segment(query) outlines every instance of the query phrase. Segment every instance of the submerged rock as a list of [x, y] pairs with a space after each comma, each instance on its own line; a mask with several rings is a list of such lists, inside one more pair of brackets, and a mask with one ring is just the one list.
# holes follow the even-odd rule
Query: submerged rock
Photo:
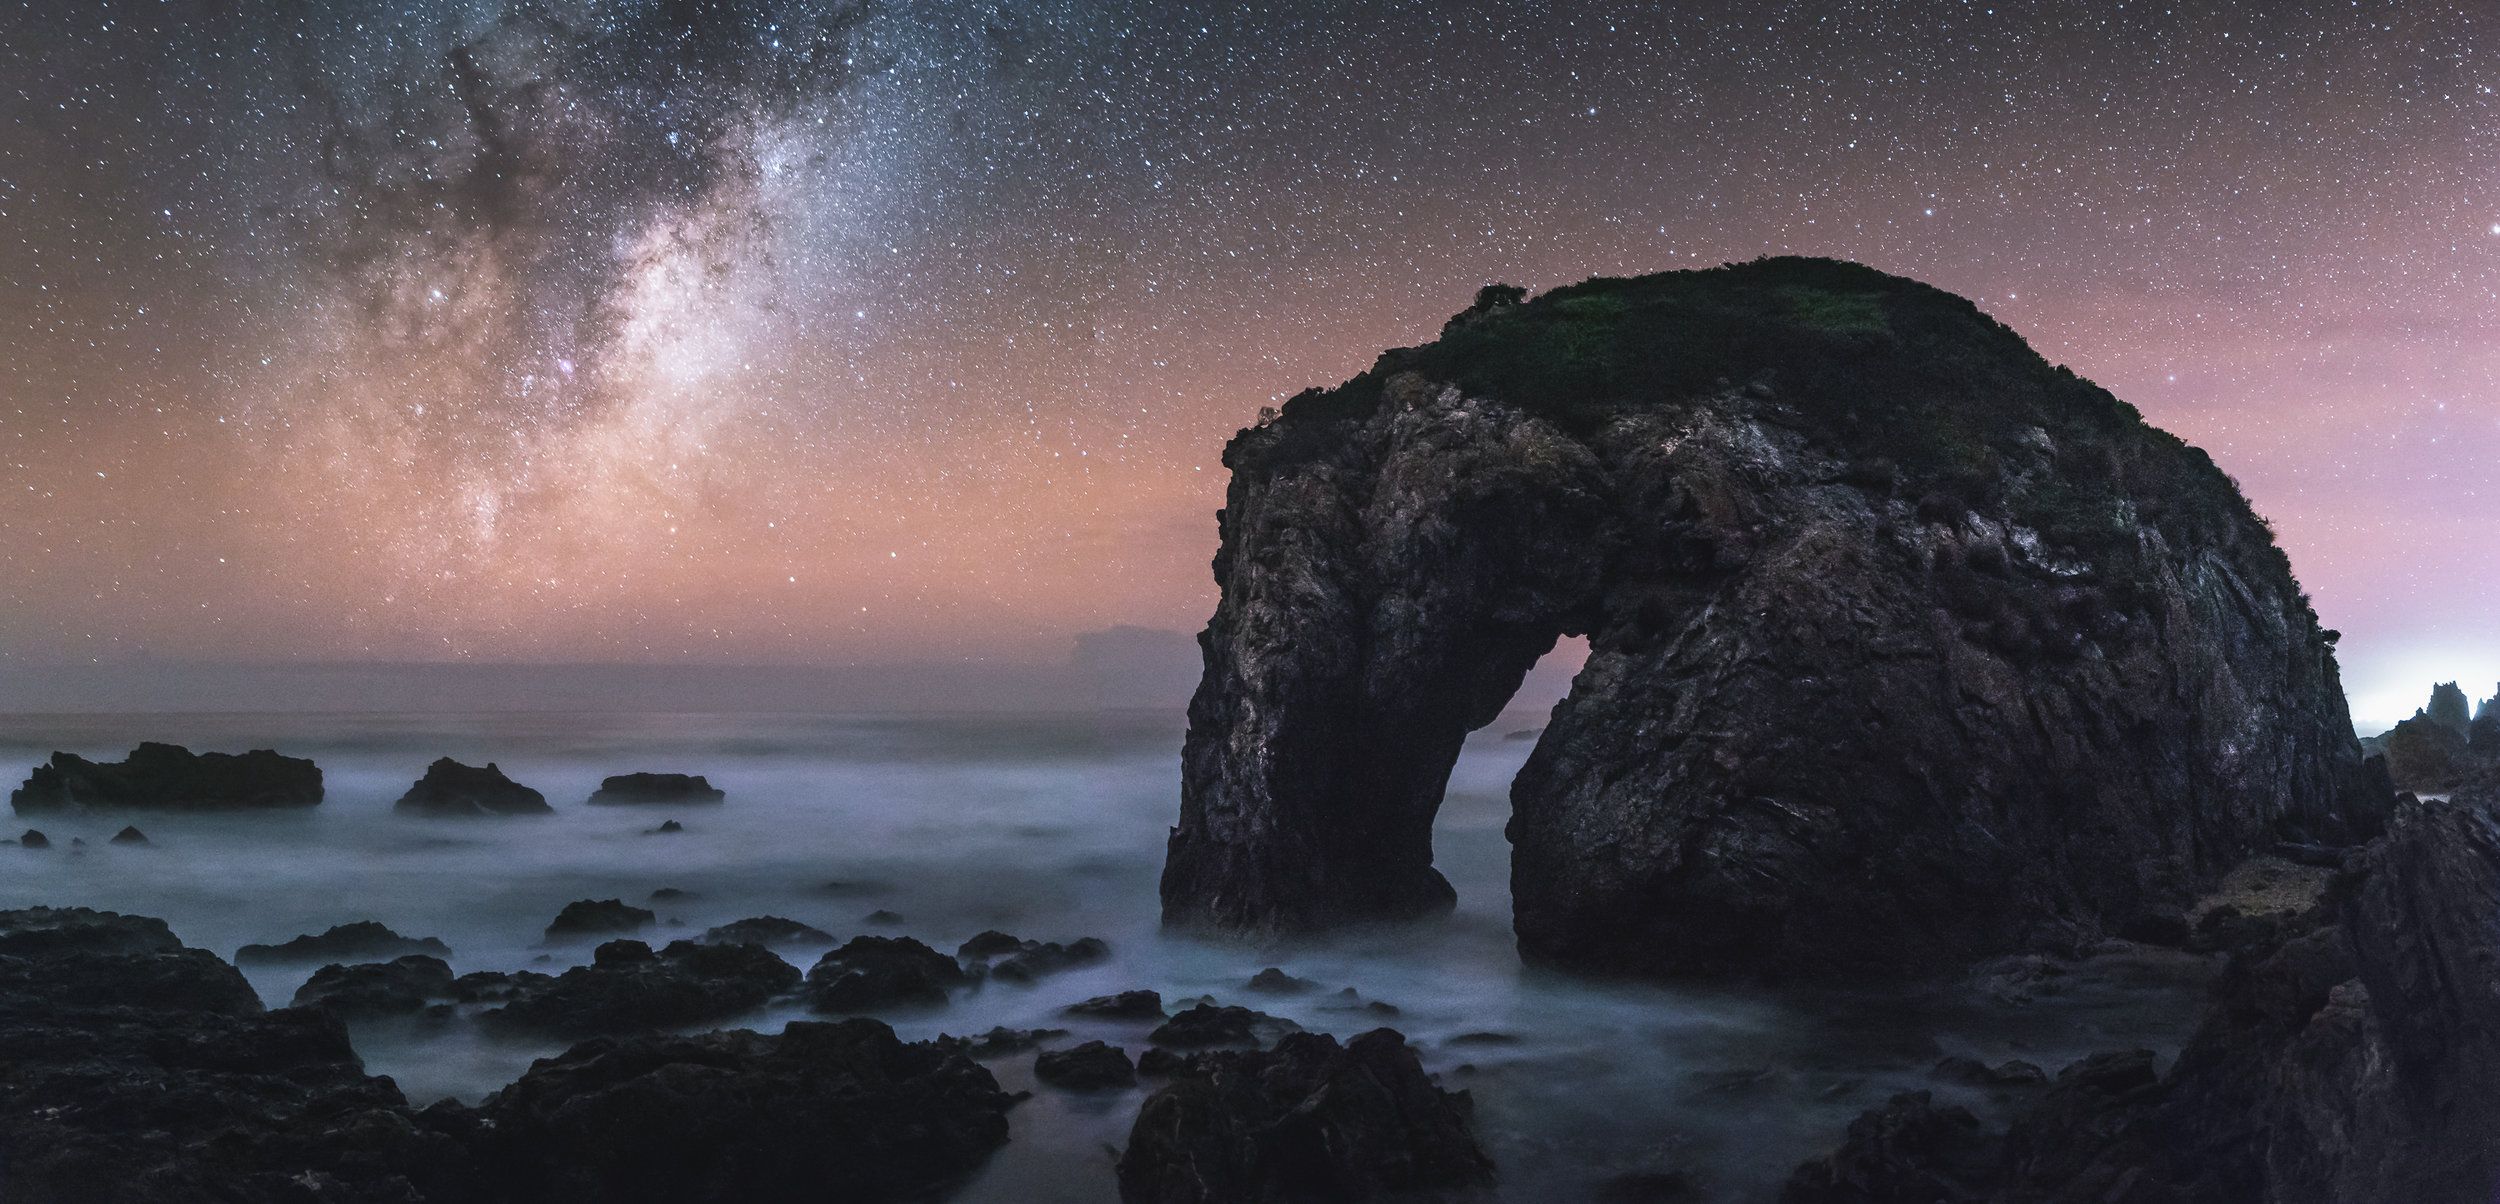
[[572, 968], [554, 979], [516, 989], [506, 1005], [481, 1014], [480, 1021], [496, 1028], [575, 1038], [714, 1023], [752, 1011], [801, 984], [801, 972], [761, 946], [748, 944], [701, 944], [680, 939], [655, 952], [642, 941], [619, 939], [597, 947], [592, 965]]
[[1576, 286], [1459, 315], [1432, 346], [1396, 351], [1336, 391], [1308, 391], [1232, 441], [1215, 576], [1222, 591], [1184, 749], [1183, 801], [1160, 888], [1169, 926], [1269, 934], [1442, 913], [1454, 896], [1430, 861], [1433, 819], [1466, 733], [1492, 720], [1557, 636], [1586, 634], [1591, 654], [1511, 789], [1515, 931], [1529, 961], [1612, 974], [1838, 977], [1935, 971], [1992, 953], [2080, 950], [2130, 916], [2181, 909], [2243, 855], [2289, 837], [2344, 847], [2375, 832], [2391, 802], [2362, 767], [2330, 647], [2271, 535], [2218, 467], [2099, 388], [2047, 363], [1966, 300], [1856, 265], [1793, 258]]
[[418, 1012], [434, 1001], [452, 999], [457, 995], [450, 966], [439, 958], [414, 953], [386, 963], [336, 964], [322, 966], [293, 996], [294, 1007], [320, 1007], [346, 1018], [357, 1019]]
[[219, 811], [317, 806], [324, 797], [321, 770], [310, 760], [283, 756], [271, 750], [254, 750], [238, 755], [213, 752], [195, 755], [182, 746], [146, 741], [120, 763], [96, 763], [66, 752], [54, 752], [48, 764], [36, 767], [22, 786], [11, 794], [12, 809], [21, 814], [80, 810], [143, 809], [189, 811]]
[[904, 1043], [882, 1022], [856, 1018], [835, 1023], [793, 1022], [777, 1037], [736, 1030], [698, 1036], [592, 1040], [541, 1062], [478, 1110], [492, 1124], [493, 1163], [512, 1200], [577, 1204], [677, 1204], [688, 1201], [794, 1204], [836, 1199], [866, 1203], [934, 1198], [967, 1179], [1008, 1139], [1007, 1110], [1013, 1102], [985, 1068], [932, 1042]]
[[1144, 1102], [1116, 1168], [1123, 1204], [1245, 1204], [1307, 1200], [1490, 1201], [1496, 1171], [1470, 1133], [1471, 1098], [1433, 1087], [1399, 1033], [1380, 1028], [1342, 1045], [1324, 1034], [1294, 1034], [1268, 1052], [1222, 1052], [1196, 1055]]
[[492, 761], [482, 768], [467, 766], [445, 756], [430, 765], [426, 773], [394, 806], [395, 811], [437, 817], [450, 817], [552, 813], [541, 793], [512, 781]]
[[1135, 1086], [1137, 1079], [1135, 1067], [1122, 1048], [1109, 1046], [1100, 1041], [1089, 1041], [1069, 1049], [1044, 1052], [1038, 1055], [1034, 1064], [1034, 1074], [1040, 1082], [1071, 1090], [1105, 1090]]
[[806, 974], [805, 995], [810, 1006], [820, 1012], [849, 1013], [945, 1005], [950, 991], [970, 984], [970, 980], [955, 960], [914, 939], [862, 936], [823, 956]]
[[744, 919], [706, 930], [698, 940], [708, 944], [727, 944], [742, 943], [776, 947], [783, 945], [833, 944], [837, 941], [832, 935], [807, 924], [779, 917], [764, 916]]
[[654, 911], [625, 904], [619, 899], [599, 900], [584, 899], [567, 904], [545, 930], [544, 935], [549, 942], [634, 932], [652, 925], [658, 920]]
[[621, 805], [687, 803], [717, 803], [725, 800], [725, 793], [711, 786], [702, 775], [639, 773], [605, 777], [600, 788], [586, 800], [590, 805]]
[[377, 921], [359, 921], [331, 927], [320, 935], [302, 935], [280, 944], [247, 944], [235, 951], [235, 964], [365, 962], [387, 960], [417, 953], [447, 960], [453, 951], [438, 938], [410, 938], [399, 934]]

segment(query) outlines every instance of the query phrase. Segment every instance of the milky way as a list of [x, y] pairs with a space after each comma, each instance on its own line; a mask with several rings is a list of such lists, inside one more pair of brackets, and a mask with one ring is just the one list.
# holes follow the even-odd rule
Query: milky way
[[1792, 252], [1851, 257], [1957, 290], [2216, 456], [2274, 522], [2342, 647], [2365, 727], [2437, 676], [2500, 679], [2500, 643], [2477, 605], [2500, 581], [2486, 526], [2500, 425], [2493, 282], [2500, 246], [2492, 31], [2470, 6], [1853, 4], [1163, 6], [419, 1], [409, 4], [23, 6], [9, 12], [0, 151], [0, 491], [0, 657], [23, 663], [125, 657], [848, 660], [1055, 656], [1073, 632], [1124, 622], [1193, 630], [1206, 615], [1221, 441], [1276, 398], [1359, 371], [1380, 347], [1422, 341], [1482, 283], [1553, 284]]

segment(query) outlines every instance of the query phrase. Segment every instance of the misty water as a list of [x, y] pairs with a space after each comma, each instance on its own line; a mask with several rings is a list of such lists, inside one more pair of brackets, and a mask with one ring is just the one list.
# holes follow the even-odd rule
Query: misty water
[[[165, 917], [185, 941], [230, 957], [236, 949], [367, 918], [451, 945], [453, 970], [559, 970], [589, 960], [590, 945], [542, 946], [542, 929], [570, 900], [618, 898], [659, 912], [653, 944], [749, 916], [788, 916], [846, 939], [864, 932], [911, 935], [945, 951], [986, 928], [1044, 940], [1103, 937], [1114, 958], [1025, 988], [993, 983], [934, 1013], [886, 1016], [906, 1039], [1007, 1027], [1071, 1029], [1053, 1047], [1098, 1038], [1140, 1054], [1151, 1024], [1066, 1019], [1059, 1007], [1131, 987], [1247, 1005], [1344, 1038], [1384, 1023], [1406, 1034], [1445, 1087], [1473, 1092], [1478, 1132], [1514, 1201], [1580, 1199], [1613, 1174], [1681, 1172], [1717, 1200], [1768, 1199], [1798, 1161], [1836, 1144], [1852, 1116], [1900, 1091], [1926, 1089], [1990, 1115], [2005, 1101], [1926, 1077], [1945, 1054], [2059, 1066], [2099, 1048], [2177, 1049], [2197, 1014], [2202, 962], [2152, 951], [2103, 958], [2059, 994], [2019, 1007], [1946, 991], [1704, 990], [1583, 981], [1522, 968], [1508, 932], [1507, 790], [1541, 715], [1514, 713], [1470, 738], [1436, 832], [1437, 860], [1461, 897], [1449, 919], [1267, 950], [1160, 934], [1155, 884], [1178, 797], [1179, 714], [1115, 712], [1065, 716], [925, 716], [518, 714], [13, 716], [0, 721], [0, 761], [12, 781], [55, 748], [115, 761], [144, 738], [227, 752], [266, 746], [322, 764], [328, 801], [310, 811], [214, 817], [151, 814], [20, 817], [52, 837], [51, 850], [0, 848], [0, 906], [84, 906]], [[1035, 1085], [1028, 1052], [987, 1063], [1005, 1088], [1036, 1093], [1012, 1111], [1013, 1139], [957, 1200], [1112, 1201], [1112, 1163], [1144, 1092], [1071, 1093]], [[467, 1020], [358, 1023], [353, 1034], [369, 1071], [393, 1077], [413, 1102], [482, 1098], [561, 1044], [486, 1038]], [[554, 816], [460, 821], [397, 816], [389, 806], [436, 756], [499, 766], [549, 797]], [[587, 807], [601, 777], [638, 770], [705, 774], [729, 796], [721, 805]], [[1273, 964], [1324, 989], [1283, 999], [1242, 989], [1251, 974]], [[267, 1003], [284, 1006], [311, 967], [247, 969]], [[1398, 1008], [1394, 1017], [1342, 1008], [1344, 987]], [[793, 1006], [733, 1022], [767, 1032], [805, 1014]], [[152, 845], [106, 844], [125, 821], [139, 824]], [[644, 835], [666, 818], [684, 823], [683, 834]], [[823, 950], [782, 949], [803, 970]]]

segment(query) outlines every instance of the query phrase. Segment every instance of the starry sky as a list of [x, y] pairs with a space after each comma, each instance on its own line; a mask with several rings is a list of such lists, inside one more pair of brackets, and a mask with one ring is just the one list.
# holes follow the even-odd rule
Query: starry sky
[[1194, 631], [1208, 615], [1221, 443], [1265, 404], [1364, 369], [1380, 348], [1425, 341], [1486, 282], [1532, 287], [1795, 252], [1855, 259], [1954, 289], [2215, 456], [2272, 521], [2341, 647], [2363, 730], [2408, 714], [2432, 679], [2500, 680], [2494, 452], [2500, 452], [2500, 12], [2465, 3], [1522, 3], [1136, 4], [651, 0], [168, 0], [0, 8], [0, 665], [168, 659], [843, 662], [1061, 657], [1074, 634], [1122, 623]]

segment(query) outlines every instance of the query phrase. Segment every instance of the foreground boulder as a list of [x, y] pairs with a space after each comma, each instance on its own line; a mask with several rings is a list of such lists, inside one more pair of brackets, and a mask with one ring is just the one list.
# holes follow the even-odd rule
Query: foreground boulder
[[436, 817], [535, 814], [552, 813], [541, 792], [511, 781], [492, 761], [482, 768], [467, 766], [445, 756], [430, 765], [426, 773], [393, 805], [396, 812]]
[[725, 800], [725, 792], [712, 787], [701, 775], [637, 773], [607, 777], [587, 801], [590, 805], [621, 805], [689, 803], [717, 803]]
[[1591, 653], [1511, 789], [1515, 931], [1530, 961], [1609, 974], [1836, 976], [1938, 969], [1997, 952], [2077, 949], [2135, 915], [2177, 911], [2245, 855], [2285, 839], [2351, 846], [2380, 826], [2392, 794], [2363, 767], [2331, 648], [2268, 530], [2213, 461], [2031, 349], [1964, 299], [1853, 264], [1773, 258], [1709, 271], [1587, 281], [1521, 304], [1515, 290], [1489, 290], [1430, 346], [1396, 351], [1335, 391], [1308, 391], [1232, 441], [1203, 679], [1190, 709], [1181, 809], [1161, 884], [1167, 925], [1270, 934], [1444, 913], [1454, 894], [1432, 864], [1432, 822], [1465, 734], [1491, 721], [1558, 636], [1587, 635]]
[[778, 1037], [743, 1031], [588, 1042], [541, 1062], [479, 1109], [492, 1126], [500, 1173], [513, 1199], [568, 1204], [681, 1204], [686, 1201], [795, 1202], [929, 1199], [970, 1177], [1007, 1138], [1009, 1098], [973, 1060], [929, 1042], [905, 1044], [879, 1021], [856, 1019], [833, 1023], [794, 1022]]
[[480, 1022], [499, 1029], [574, 1038], [708, 1024], [750, 1012], [801, 984], [801, 972], [761, 946], [748, 944], [701, 944], [681, 939], [656, 952], [639, 940], [612, 940], [595, 949], [593, 965], [571, 968], [551, 981], [516, 986], [509, 1003], [480, 1015]]
[[1196, 1054], [1143, 1103], [1116, 1170], [1123, 1204], [1280, 1204], [1287, 1201], [1489, 1201], [1496, 1172], [1469, 1132], [1472, 1101], [1466, 1092], [1446, 1093], [1431, 1084], [1400, 1034], [1383, 1028], [1356, 1037], [1342, 1047], [1331, 1037], [1315, 1034], [1288, 1035], [1274, 1050]]
[[439, 938], [412, 938], [403, 936], [377, 921], [359, 921], [332, 927], [318, 935], [305, 934], [279, 944], [246, 944], [237, 950], [234, 959], [237, 965], [300, 963], [316, 964], [379, 961], [415, 954], [448, 959], [452, 951]]
[[283, 756], [271, 750], [254, 750], [238, 755], [213, 752], [197, 755], [178, 745], [148, 742], [137, 746], [124, 762], [96, 763], [66, 752], [54, 751], [49, 764], [38, 766], [11, 796], [12, 809], [21, 814], [82, 810], [144, 809], [185, 811], [219, 811], [307, 807], [319, 804], [324, 796], [322, 773], [311, 760]]
[[248, 1204], [313, 1201], [464, 1201], [496, 1199], [477, 1178], [460, 1111], [412, 1110], [390, 1080], [364, 1074], [337, 1016], [310, 1008], [265, 1012], [243, 976], [205, 950], [183, 948], [161, 921], [71, 908], [0, 912], [0, 1100], [0, 1187], [10, 1204], [133, 1204], [201, 1200]]

